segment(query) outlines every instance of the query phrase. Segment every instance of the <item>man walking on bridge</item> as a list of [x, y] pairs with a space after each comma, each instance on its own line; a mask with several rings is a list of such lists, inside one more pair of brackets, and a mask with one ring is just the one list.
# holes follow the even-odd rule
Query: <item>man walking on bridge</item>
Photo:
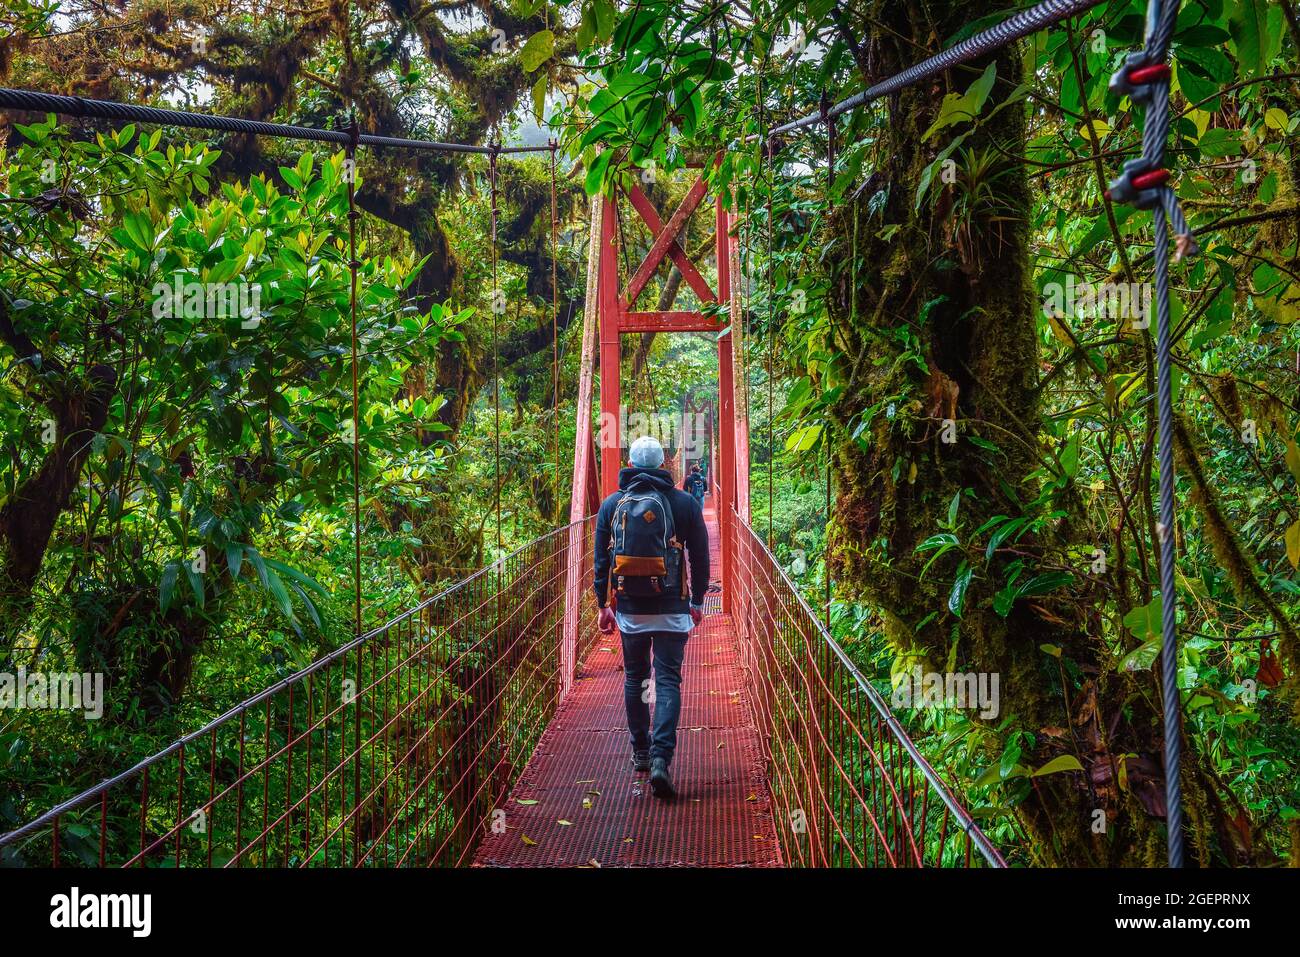
[[683, 489], [692, 495], [701, 506], [707, 490], [707, 484], [699, 466], [695, 465], [690, 471], [683, 482]]
[[[681, 707], [681, 671], [688, 634], [702, 620], [704, 599], [710, 580], [709, 538], [699, 501], [675, 487], [670, 473], [662, 468], [664, 453], [661, 444], [651, 436], [636, 438], [629, 451], [630, 465], [619, 471], [619, 490], [605, 499], [597, 515], [594, 549], [594, 587], [601, 633], [620, 631], [625, 669], [624, 696], [636, 772], [650, 771], [650, 787], [657, 798], [675, 797], [670, 771]], [[652, 654], [654, 675], [653, 698], [649, 693]], [[649, 701], [654, 700], [654, 726], [651, 730]]]

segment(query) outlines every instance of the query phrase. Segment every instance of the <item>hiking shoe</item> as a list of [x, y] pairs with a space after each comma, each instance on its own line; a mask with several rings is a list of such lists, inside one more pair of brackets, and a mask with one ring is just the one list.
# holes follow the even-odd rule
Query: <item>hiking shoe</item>
[[646, 772], [651, 770], [651, 761], [649, 752], [634, 752], [632, 759], [633, 766], [635, 772]]
[[650, 786], [655, 797], [663, 799], [675, 798], [676, 794], [668, 768], [668, 762], [663, 758], [656, 757], [651, 760]]

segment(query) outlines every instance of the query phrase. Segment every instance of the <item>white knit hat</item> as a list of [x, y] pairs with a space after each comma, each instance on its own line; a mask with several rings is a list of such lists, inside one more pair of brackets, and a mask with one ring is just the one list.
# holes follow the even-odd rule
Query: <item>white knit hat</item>
[[629, 452], [629, 460], [632, 466], [643, 468], [659, 468], [664, 460], [664, 451], [659, 441], [652, 436], [646, 435], [638, 438], [632, 443]]

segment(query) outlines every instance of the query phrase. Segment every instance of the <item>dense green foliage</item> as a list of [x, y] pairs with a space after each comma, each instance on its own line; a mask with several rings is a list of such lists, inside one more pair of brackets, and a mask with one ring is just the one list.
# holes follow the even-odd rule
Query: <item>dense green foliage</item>
[[[1003, 670], [1003, 713], [992, 723], [947, 708], [911, 712], [915, 730], [952, 780], [969, 781], [996, 838], [1043, 862], [1154, 862], [1162, 855], [1158, 694], [1150, 671], [1160, 648], [1156, 551], [1152, 340], [1140, 310], [1150, 276], [1150, 217], [1104, 198], [1105, 183], [1140, 145], [1140, 114], [1106, 85], [1125, 54], [1141, 45], [1145, 3], [1117, 0], [1022, 44], [1022, 55], [963, 70], [838, 122], [836, 167], [828, 180], [823, 126], [777, 144], [773, 163], [754, 134], [862, 87], [1005, 16], [996, 4], [777, 3], [743, 14], [667, 3], [640, 4], [615, 19], [608, 56], [595, 46], [586, 63], [601, 75], [569, 117], [596, 191], [647, 165], [671, 169], [694, 152], [730, 146], [713, 183], [733, 186], [745, 222], [754, 449], [764, 448], [764, 377], [777, 377], [773, 464], [754, 456], [755, 527], [765, 530], [770, 475], [777, 547], [814, 547], [808, 597], [820, 600], [819, 475], [834, 455], [835, 632], [879, 677], [884, 692], [918, 662], [939, 670]], [[1174, 43], [1174, 131], [1168, 154], [1204, 252], [1176, 270], [1174, 315], [1178, 380], [1180, 680], [1192, 755], [1186, 783], [1197, 858], [1209, 863], [1294, 861], [1300, 841], [1294, 694], [1300, 525], [1296, 525], [1297, 437], [1297, 64], [1300, 30], [1293, 3], [1185, 2]], [[950, 452], [939, 434], [949, 420], [960, 436]], [[1090, 828], [1100, 807], [1110, 828]]]
[[[1163, 854], [1159, 692], [1152, 668], [1160, 651], [1152, 336], [1141, 311], [1150, 277], [1151, 215], [1109, 201], [1105, 184], [1140, 147], [1140, 112], [1106, 84], [1142, 37], [1145, 2], [1112, 0], [999, 56], [846, 115], [836, 125], [834, 170], [821, 125], [765, 147], [763, 131], [855, 91], [1002, 18], [1012, 4], [881, 0], [721, 3], [514, 0], [487, 4], [484, 22], [373, 1], [295, 14], [227, 16], [191, 45], [208, 5], [127, 4], [111, 36], [94, 4], [64, 4], [75, 28], [62, 33], [39, 5], [17, 3], [0, 18], [0, 74], [70, 92], [189, 101], [210, 81], [213, 109], [327, 126], [354, 107], [368, 131], [477, 141], [546, 129], [560, 140], [558, 314], [551, 316], [549, 169], [544, 158], [498, 162], [498, 245], [490, 243], [492, 190], [482, 158], [361, 156], [359, 176], [359, 420], [352, 423], [346, 185], [340, 153], [236, 138], [208, 146], [169, 132], [34, 120], [9, 128], [0, 199], [0, 409], [7, 453], [0, 470], [4, 660], [67, 669], [104, 668], [120, 688], [103, 723], [33, 713], [0, 721], [0, 827], [16, 823], [336, 646], [353, 632], [352, 435], [360, 445], [363, 620], [371, 624], [495, 557], [498, 479], [504, 552], [566, 520], [586, 251], [585, 197], [640, 180], [662, 208], [681, 198], [686, 164], [725, 151], [705, 175], [741, 215], [742, 313], [726, 318], [746, 344], [741, 364], [750, 417], [752, 523], [819, 611], [830, 576], [832, 632], [887, 697], [910, 670], [1001, 672], [1004, 707], [994, 720], [950, 707], [900, 710], [919, 743], [1018, 863], [1155, 864]], [[1292, 623], [1300, 609], [1300, 337], [1300, 23], [1293, 0], [1187, 0], [1175, 34], [1170, 167], [1202, 250], [1173, 273], [1177, 380], [1179, 672], [1189, 757], [1185, 783], [1197, 862], [1268, 865], [1300, 859], [1300, 641]], [[716, 390], [709, 337], [626, 340], [623, 386], [638, 411], [676, 413]], [[260, 320], [155, 314], [155, 284], [178, 275], [200, 282], [238, 281], [260, 288]], [[670, 309], [680, 275], [648, 287]], [[560, 403], [552, 395], [552, 347], [559, 352]], [[623, 254], [634, 263], [646, 244], [629, 235]], [[39, 489], [41, 508], [12, 513]], [[493, 312], [494, 274], [507, 308]]]

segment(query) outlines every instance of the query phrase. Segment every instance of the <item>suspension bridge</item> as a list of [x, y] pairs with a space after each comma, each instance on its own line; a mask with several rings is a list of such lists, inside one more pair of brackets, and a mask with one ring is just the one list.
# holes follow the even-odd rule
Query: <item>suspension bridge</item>
[[[881, 867], [1004, 866], [1003, 856], [933, 768], [749, 523], [748, 410], [735, 365], [744, 357], [740, 317], [737, 215], [714, 195], [712, 284], [677, 241], [684, 225], [709, 196], [706, 160], [678, 208], [664, 219], [638, 187], [593, 201], [569, 521], [380, 626], [363, 631], [358, 587], [356, 638], [124, 771], [46, 811], [0, 839], [27, 859], [57, 865], [254, 867], [551, 866]], [[593, 418], [618, 421], [620, 337], [645, 332], [707, 332], [717, 336], [718, 394], [711, 425], [716, 460], [709, 472], [708, 521], [718, 575], [702, 625], [687, 644], [675, 803], [656, 802], [628, 759], [618, 639], [600, 634], [590, 593], [595, 509], [616, 486], [622, 435], [595, 440]], [[1161, 165], [1168, 120], [1168, 46], [1177, 5], [1156, 3], [1146, 49], [1122, 70], [1121, 85], [1154, 114], [1143, 151], [1112, 188], [1116, 199], [1157, 209], [1157, 278], [1167, 269], [1166, 213], [1182, 240], [1188, 233]], [[547, 147], [481, 147], [365, 136], [356, 129], [320, 130], [15, 90], [0, 90], [0, 107], [334, 143], [354, 154], [358, 146], [487, 153], [492, 164], [494, 240], [497, 157]], [[845, 101], [771, 130], [774, 138], [835, 117], [1097, 5], [1086, 0], [1047, 0]], [[1158, 292], [1161, 522], [1173, 526], [1167, 284]], [[670, 260], [707, 309], [663, 312], [637, 305], [648, 282]], [[649, 252], [636, 269], [619, 270], [624, 209], [633, 210], [650, 235]], [[1168, 774], [1172, 862], [1181, 838], [1177, 772]], [[356, 379], [356, 236], [352, 237], [353, 383]], [[1161, 569], [1172, 577], [1173, 536], [1165, 536]], [[1178, 734], [1166, 735], [1167, 762], [1176, 769]], [[1174, 635], [1175, 602], [1165, 603], [1165, 634]], [[354, 514], [359, 548], [360, 489], [354, 487]], [[1165, 649], [1165, 676], [1172, 681], [1174, 654]], [[1179, 695], [1166, 687], [1166, 708], [1176, 709]], [[1166, 727], [1177, 727], [1177, 710], [1166, 712]]]
[[[592, 254], [579, 381], [570, 521], [264, 691], [158, 753], [0, 838], [55, 866], [89, 859], [103, 866], [868, 866], [1003, 865], [1002, 856], [919, 751], [876, 690], [855, 667], [748, 522], [743, 411], [737, 413], [731, 335], [718, 337], [722, 393], [711, 428], [716, 455], [707, 502], [713, 567], [720, 570], [685, 658], [676, 802], [656, 801], [629, 762], [619, 641], [598, 631], [591, 590], [594, 513], [604, 491], [616, 486], [619, 443], [597, 443], [593, 428], [597, 353], [615, 370], [619, 335], [639, 331], [718, 331], [720, 321], [697, 313], [634, 312], [636, 297], [617, 275], [618, 204], [605, 198], [593, 204]], [[732, 215], [716, 203], [716, 300], [735, 300], [736, 233]], [[633, 202], [657, 236], [650, 257], [672, 257], [668, 232], [702, 200], [702, 177], [665, 228], [639, 192]], [[620, 399], [617, 375], [604, 374], [598, 391], [606, 422], [616, 421]]]

